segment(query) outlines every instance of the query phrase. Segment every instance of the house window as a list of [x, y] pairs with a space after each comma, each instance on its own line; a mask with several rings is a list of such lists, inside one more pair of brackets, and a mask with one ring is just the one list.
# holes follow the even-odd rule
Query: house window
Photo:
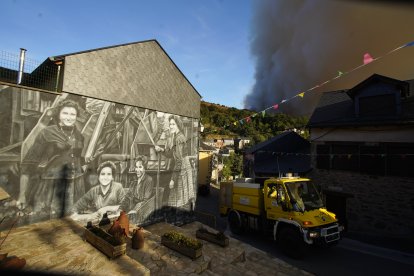
[[398, 144], [400, 145], [389, 144], [387, 151], [387, 174], [395, 176], [414, 176], [414, 144]]
[[393, 116], [397, 115], [397, 109], [396, 98], [395, 94], [387, 94], [385, 95], [380, 95], [376, 96], [364, 97], [359, 98], [359, 116], [363, 117], [380, 116]]
[[380, 145], [360, 145], [360, 172], [373, 175], [384, 175], [385, 173], [386, 162], [385, 153], [385, 148]]
[[317, 145], [316, 150], [317, 155], [316, 160], [318, 170], [319, 169], [330, 169], [330, 146], [328, 145]]
[[333, 157], [332, 162], [332, 169], [340, 170], [357, 171], [359, 170], [359, 150], [358, 145], [340, 144], [336, 144], [332, 145], [332, 153]]

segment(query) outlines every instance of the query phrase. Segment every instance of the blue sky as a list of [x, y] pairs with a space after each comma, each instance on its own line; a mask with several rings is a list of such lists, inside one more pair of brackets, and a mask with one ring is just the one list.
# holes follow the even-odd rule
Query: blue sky
[[250, 29], [252, 8], [250, 0], [141, 0], [137, 1], [129, 0], [118, 1], [98, 0], [83, 1], [77, 0], [68, 1], [58, 0], [1, 0], [0, 7], [2, 11], [0, 34], [1, 39], [0, 51], [18, 54], [21, 47], [27, 49], [27, 58], [41, 61], [51, 56], [143, 40], [156, 39], [206, 101], [242, 109], [244, 97], [250, 90], [253, 85], [254, 66], [250, 51]]

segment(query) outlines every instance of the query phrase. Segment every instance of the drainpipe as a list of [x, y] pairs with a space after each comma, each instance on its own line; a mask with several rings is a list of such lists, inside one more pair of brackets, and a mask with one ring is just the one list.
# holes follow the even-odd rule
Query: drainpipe
[[17, 80], [17, 84], [19, 84], [21, 83], [24, 71], [25, 55], [25, 54], [27, 50], [23, 48], [20, 48], [20, 53], [19, 68]]

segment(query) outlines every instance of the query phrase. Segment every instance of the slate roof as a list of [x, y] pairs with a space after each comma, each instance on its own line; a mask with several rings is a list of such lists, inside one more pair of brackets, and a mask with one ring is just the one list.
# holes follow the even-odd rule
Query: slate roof
[[199, 150], [206, 151], [214, 151], [217, 150], [213, 147], [206, 144], [202, 142], [200, 142]]
[[[374, 74], [374, 75], [360, 83], [351, 89], [347, 90], [341, 90], [323, 93], [308, 123], [308, 127], [334, 127], [339, 126], [344, 127], [386, 125], [410, 125], [414, 124], [414, 96], [410, 96], [414, 94], [414, 80], [402, 81], [397, 80]], [[402, 112], [400, 116], [386, 117], [382, 116], [360, 117], [356, 117], [353, 97], [357, 90], [369, 84], [369, 83], [374, 77], [378, 77], [382, 81], [394, 81], [394, 83], [400, 87], [402, 95], [401, 102], [401, 108]]]
[[246, 154], [255, 154], [253, 171], [254, 170], [256, 176], [275, 176], [279, 173], [295, 172], [300, 173], [306, 173], [311, 169], [310, 162], [310, 143], [295, 132], [289, 131], [276, 136], [268, 140], [258, 144], [246, 150]]
[[291, 131], [287, 131], [280, 134], [265, 141], [255, 145], [246, 150], [246, 154], [253, 154], [259, 151], [280, 152], [291, 152], [301, 148], [309, 146], [309, 142], [303, 138], [295, 132]]

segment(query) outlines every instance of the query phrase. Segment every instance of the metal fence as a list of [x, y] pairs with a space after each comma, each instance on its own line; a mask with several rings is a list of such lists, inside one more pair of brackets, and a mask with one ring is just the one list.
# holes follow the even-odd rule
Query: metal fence
[[26, 53], [12, 53], [4, 51], [0, 51], [0, 81], [15, 84], [52, 91], [57, 91], [58, 77], [58, 66], [48, 59], [42, 62], [26, 57]]

